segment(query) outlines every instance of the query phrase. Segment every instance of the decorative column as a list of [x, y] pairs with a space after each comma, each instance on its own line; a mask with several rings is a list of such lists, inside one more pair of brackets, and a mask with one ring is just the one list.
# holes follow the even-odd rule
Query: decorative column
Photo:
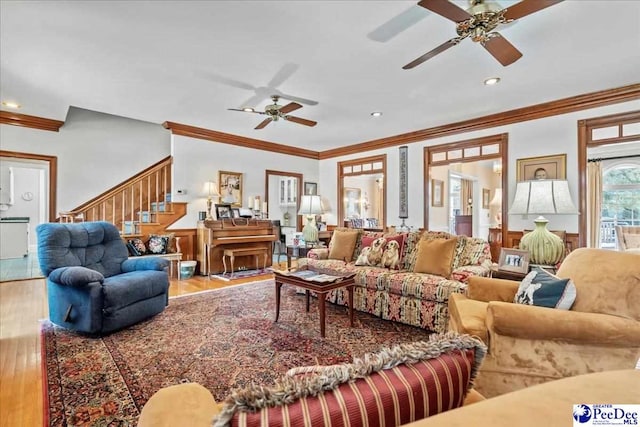
[[401, 146], [399, 149], [399, 218], [403, 220], [399, 228], [402, 230], [408, 229], [405, 223], [405, 219], [408, 218], [408, 146]]

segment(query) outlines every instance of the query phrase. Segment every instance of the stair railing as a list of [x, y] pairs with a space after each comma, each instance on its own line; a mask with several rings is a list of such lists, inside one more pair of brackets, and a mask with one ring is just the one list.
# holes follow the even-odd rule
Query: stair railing
[[121, 229], [123, 235], [132, 235], [139, 234], [139, 223], [156, 223], [156, 212], [168, 210], [171, 199], [171, 173], [172, 157], [169, 156], [85, 203], [70, 211], [59, 213], [59, 221], [109, 221]]

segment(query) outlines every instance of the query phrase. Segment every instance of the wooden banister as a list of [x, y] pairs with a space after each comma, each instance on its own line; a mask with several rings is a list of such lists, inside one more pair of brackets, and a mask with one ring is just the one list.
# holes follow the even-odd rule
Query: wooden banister
[[170, 199], [166, 196], [171, 194], [171, 173], [172, 157], [170, 156], [154, 164], [135, 175], [70, 211], [62, 213], [60, 220], [81, 218], [85, 221], [109, 221], [121, 228], [123, 235], [140, 233], [140, 224], [148, 223], [153, 224], [158, 222], [157, 216], [161, 213], [171, 211]]

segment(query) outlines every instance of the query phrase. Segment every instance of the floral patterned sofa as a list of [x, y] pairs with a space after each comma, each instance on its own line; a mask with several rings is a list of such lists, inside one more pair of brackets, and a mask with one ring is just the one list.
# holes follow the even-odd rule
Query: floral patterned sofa
[[[455, 236], [444, 232], [412, 231], [404, 234], [404, 244], [397, 270], [372, 266], [360, 266], [355, 263], [363, 248], [362, 244], [363, 238], [394, 237], [380, 232], [359, 231], [351, 260], [328, 259], [336, 234], [346, 229], [337, 229], [328, 248], [319, 248], [309, 251], [308, 258], [299, 260], [301, 264], [325, 274], [337, 274], [356, 271], [354, 294], [354, 309], [372, 314], [385, 319], [420, 327], [437, 332], [447, 331], [448, 315], [448, 298], [453, 293], [465, 293], [469, 276], [489, 276], [491, 263], [490, 245], [485, 240], [463, 236]], [[449, 278], [431, 274], [414, 272], [419, 244], [422, 240], [444, 239], [457, 238]], [[340, 289], [327, 294], [327, 301], [347, 306], [348, 296], [346, 290]]]

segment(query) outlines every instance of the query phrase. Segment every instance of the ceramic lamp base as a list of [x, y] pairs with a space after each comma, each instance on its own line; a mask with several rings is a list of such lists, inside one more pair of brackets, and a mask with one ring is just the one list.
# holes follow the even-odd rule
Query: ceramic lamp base
[[212, 209], [213, 201], [211, 197], [210, 196], [207, 200], [207, 205], [206, 203], [207, 208], [206, 213], [206, 220], [213, 220], [212, 213], [211, 214]]
[[318, 231], [317, 227], [315, 223], [315, 218], [312, 216], [307, 216], [307, 224], [304, 226], [302, 231], [305, 242], [312, 243], [318, 241]]
[[547, 230], [546, 226], [549, 221], [543, 217], [539, 217], [534, 221], [536, 228], [523, 236], [520, 242], [520, 249], [527, 250], [530, 252], [530, 264], [555, 265], [562, 260], [564, 253], [564, 244], [561, 238]]

